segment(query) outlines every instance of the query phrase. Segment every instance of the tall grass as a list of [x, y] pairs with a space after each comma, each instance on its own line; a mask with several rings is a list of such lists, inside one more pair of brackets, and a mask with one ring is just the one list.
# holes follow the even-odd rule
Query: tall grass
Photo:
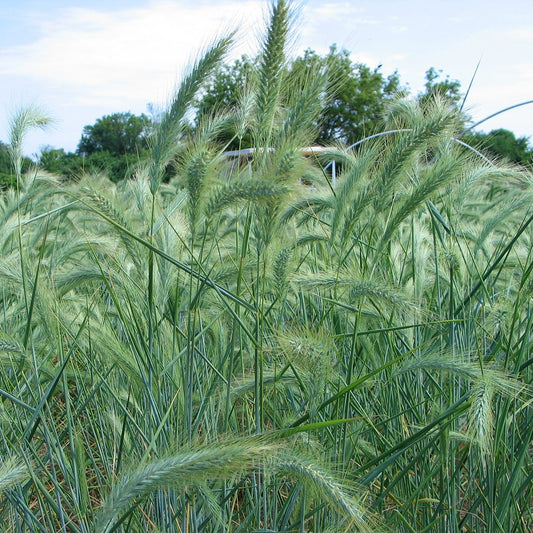
[[[532, 323], [532, 180], [527, 171], [493, 162], [455, 141], [462, 128], [461, 117], [442, 100], [393, 102], [384, 119], [383, 130], [393, 132], [332, 155], [343, 162], [336, 189], [317, 160], [303, 160], [298, 150], [311, 142], [327, 80], [319, 71], [302, 81], [280, 77], [292, 12], [283, 0], [273, 7], [257, 72], [236, 115], [258, 144], [254, 159], [244, 167], [229, 164], [218, 141], [218, 125], [229, 117], [211, 117], [189, 141], [179, 141], [182, 121], [201, 82], [222, 57], [230, 41], [222, 38], [190, 71], [153, 139], [152, 158], [134, 179], [114, 185], [103, 177], [85, 176], [68, 185], [36, 170], [22, 177], [16, 163], [26, 129], [46, 123], [45, 116], [13, 121], [12, 151], [18, 187], [0, 196], [0, 523], [4, 531], [318, 532], [335, 531], [480, 531], [527, 532], [533, 528], [532, 495], [531, 327]], [[162, 183], [162, 172], [171, 162], [175, 171], [170, 183]]]

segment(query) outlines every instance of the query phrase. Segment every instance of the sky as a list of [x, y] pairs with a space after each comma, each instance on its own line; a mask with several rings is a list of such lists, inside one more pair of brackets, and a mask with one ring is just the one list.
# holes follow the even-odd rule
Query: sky
[[[0, 0], [0, 141], [7, 142], [9, 134], [9, 121], [17, 109], [34, 104], [53, 118], [53, 124], [45, 131], [32, 132], [25, 140], [24, 153], [37, 156], [45, 145], [75, 151], [84, 125], [91, 125], [100, 117], [117, 112], [148, 113], [149, 107], [164, 109], [186, 68], [214, 38], [238, 27], [237, 41], [230, 54], [228, 62], [244, 54], [255, 55], [265, 24], [269, 2], [264, 0]], [[308, 47], [324, 55], [333, 43], [350, 51], [353, 61], [380, 68], [385, 75], [398, 71], [402, 83], [415, 94], [423, 90], [425, 71], [432, 66], [461, 83], [465, 91], [480, 63], [465, 105], [474, 123], [508, 106], [533, 99], [533, 3], [529, 0], [299, 0], [289, 53], [296, 57]], [[503, 127], [533, 141], [533, 105], [526, 105], [498, 115], [477, 127], [481, 132]]]

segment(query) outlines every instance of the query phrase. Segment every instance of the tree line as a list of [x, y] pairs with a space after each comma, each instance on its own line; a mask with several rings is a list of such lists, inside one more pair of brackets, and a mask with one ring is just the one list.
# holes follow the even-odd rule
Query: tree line
[[[290, 63], [284, 74], [291, 79], [291, 87], [303, 86], [311, 72], [322, 70], [327, 72], [329, 82], [323, 98], [323, 112], [317, 127], [316, 144], [325, 145], [341, 142], [348, 146], [378, 131], [388, 104], [399, 95], [409, 95], [409, 89], [401, 83], [398, 72], [385, 76], [380, 69], [351, 61], [349, 52], [332, 45], [328, 54], [322, 56], [309, 49]], [[130, 177], [148, 152], [150, 140], [157, 118], [144, 114], [136, 115], [129, 112], [118, 112], [98, 118], [95, 123], [84, 127], [76, 150], [72, 152], [50, 146], [43, 147], [36, 161], [26, 157], [23, 161], [23, 170], [27, 170], [34, 164], [49, 172], [72, 179], [86, 172], [104, 172], [115, 182]], [[230, 64], [225, 64], [212, 75], [195, 103], [196, 114], [190, 123], [189, 131], [184, 135], [192, 135], [215, 114], [228, 114], [219, 133], [220, 145], [230, 150], [252, 147], [252, 141], [248, 131], [243, 131], [231, 114], [247, 98], [247, 88], [254, 82], [256, 59], [245, 55]], [[529, 167], [533, 167], [533, 151], [526, 136], [517, 138], [513, 132], [505, 129], [496, 129], [489, 132], [469, 132], [462, 140], [498, 158]], [[463, 100], [461, 84], [432, 67], [427, 70], [424, 91], [415, 97], [423, 101], [437, 94], [445, 97], [451, 105], [460, 108]], [[0, 187], [13, 185], [14, 179], [7, 145], [0, 141]], [[465, 125], [469, 123], [469, 117], [463, 114]]]

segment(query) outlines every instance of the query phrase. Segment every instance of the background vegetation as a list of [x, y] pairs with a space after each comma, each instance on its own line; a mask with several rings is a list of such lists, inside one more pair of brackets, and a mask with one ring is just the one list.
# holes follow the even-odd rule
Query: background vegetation
[[[284, 73], [296, 85], [317, 70], [327, 71], [330, 75], [322, 96], [322, 112], [309, 140], [312, 145], [332, 146], [341, 143], [349, 146], [379, 131], [382, 126], [381, 119], [388, 104], [400, 95], [407, 96], [410, 89], [403, 85], [398, 71], [386, 77], [379, 68], [373, 69], [362, 63], [353, 63], [347, 50], [332, 45], [328, 54], [321, 56], [309, 48], [301, 56], [286, 62], [283, 67]], [[46, 146], [32, 158], [39, 168], [70, 179], [76, 179], [86, 172], [103, 173], [115, 182], [132, 177], [139, 163], [149, 156], [148, 140], [160, 118], [151, 110], [150, 115], [135, 115], [130, 112], [119, 112], [99, 118], [94, 124], [85, 126], [75, 152], [67, 152], [62, 148]], [[244, 105], [244, 99], [260, 58], [245, 55], [231, 63], [220, 63], [206, 79], [201, 90], [196, 94], [188, 116], [189, 122], [181, 133], [183, 141], [197, 130], [203, 120], [216, 112], [221, 113], [235, 112]], [[479, 131], [468, 132], [464, 140], [469, 144], [488, 152], [494, 157], [533, 168], [533, 151], [526, 137], [517, 138], [510, 130], [498, 129], [487, 133]], [[414, 96], [423, 101], [439, 95], [446, 99], [459, 111], [465, 104], [460, 82], [432, 67], [427, 70], [424, 92]], [[250, 148], [254, 144], [249, 132], [237, 132], [237, 122], [229, 120], [219, 126], [218, 140], [226, 144], [228, 149]], [[7, 153], [8, 145], [0, 142], [0, 187], [14, 185], [12, 167]], [[469, 116], [463, 115], [465, 127], [469, 124]], [[25, 158], [26, 170], [33, 160]], [[170, 168], [165, 179], [170, 179]]]
[[[282, 0], [274, 4], [260, 52], [235, 103], [213, 112], [202, 112], [193, 129], [187, 121], [203, 85], [217, 75], [232, 36], [217, 41], [186, 75], [169, 108], [152, 124], [133, 131], [131, 149], [139, 154], [131, 168], [133, 180], [113, 180], [84, 166], [70, 182], [40, 168], [25, 169], [22, 151], [25, 132], [48, 122], [36, 108], [22, 110], [13, 118], [7, 150], [15, 185], [0, 194], [0, 523], [4, 531], [110, 532], [115, 531], [203, 532], [484, 531], [525, 532], [532, 531], [532, 325], [533, 181], [529, 169], [496, 160], [458, 139], [467, 120], [444, 92], [430, 90], [425, 98], [391, 98], [379, 109], [381, 134], [349, 150], [337, 149], [319, 157], [303, 158], [300, 149], [316, 141], [331, 90], [344, 78], [309, 52], [305, 69], [298, 74], [288, 67], [284, 49], [292, 18], [291, 8]], [[227, 145], [248, 143], [257, 149], [246, 162], [226, 157]], [[101, 120], [85, 133], [84, 147], [100, 127], [132, 116]], [[334, 188], [326, 164], [334, 158], [341, 169]]]

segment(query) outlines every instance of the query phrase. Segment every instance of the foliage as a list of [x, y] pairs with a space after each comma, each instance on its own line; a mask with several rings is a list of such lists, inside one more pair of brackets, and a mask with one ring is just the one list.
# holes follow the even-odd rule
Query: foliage
[[0, 189], [11, 186], [15, 184], [13, 172], [13, 168], [9, 151], [8, 146], [3, 143], [0, 143]]
[[[292, 79], [295, 87], [317, 72], [321, 72], [329, 78], [322, 98], [323, 112], [311, 144], [326, 144], [337, 141], [353, 142], [376, 130], [386, 105], [401, 89], [399, 76], [395, 73], [386, 78], [378, 69], [372, 69], [362, 63], [353, 64], [346, 49], [339, 50], [333, 45], [328, 54], [323, 57], [310, 49], [306, 50], [303, 56], [285, 64], [280, 76]], [[256, 70], [259, 60], [243, 56], [231, 65], [224, 65], [213, 76], [197, 103], [198, 120], [217, 111], [232, 111], [246, 106], [250, 100], [250, 88], [257, 74]], [[231, 143], [232, 148], [252, 147], [250, 135], [238, 135]], [[231, 128], [231, 122], [226, 129], [225, 140], [231, 139], [235, 132], [235, 127]], [[288, 105], [289, 95], [283, 95], [284, 105]]]
[[446, 75], [444, 79], [441, 79], [442, 74], [442, 70], [438, 70], [432, 67], [426, 71], [425, 76], [426, 80], [425, 87], [425, 92], [418, 96], [422, 99], [431, 99], [438, 95], [454, 105], [458, 106], [463, 98], [463, 95], [461, 91], [461, 85], [459, 81], [450, 79], [449, 75]]
[[121, 156], [125, 154], [133, 154], [147, 148], [148, 139], [152, 126], [149, 117], [143, 114], [139, 116], [134, 115], [129, 113], [117, 113], [97, 119], [94, 125], [85, 126], [77, 148], [77, 153], [82, 156], [89, 156], [97, 152], [107, 152], [112, 155], [117, 156]]
[[339, 50], [333, 45], [326, 57], [321, 57], [311, 50], [307, 50], [302, 58], [297, 58], [293, 64], [293, 70], [308, 69], [317, 63], [328, 72], [330, 80], [325, 97], [325, 107], [319, 130], [317, 141], [321, 144], [326, 145], [339, 141], [351, 144], [371, 134], [376, 132], [387, 104], [403, 90], [400, 84], [400, 78], [396, 72], [386, 77], [379, 71], [380, 67], [373, 69], [361, 63], [352, 63], [349, 52], [345, 49]]
[[490, 133], [476, 132], [470, 133], [466, 140], [471, 144], [479, 147], [489, 152], [495, 156], [506, 159], [508, 161], [533, 168], [533, 149], [530, 148], [527, 137], [516, 138], [514, 134], [510, 131], [505, 129], [497, 129], [489, 132]]
[[233, 64], [224, 64], [220, 66], [210, 78], [206, 84], [205, 88], [199, 96], [195, 104], [199, 118], [211, 114], [215, 111], [221, 112], [237, 108], [245, 89], [248, 84], [254, 69], [254, 61], [248, 55], [243, 55], [240, 59], [236, 59]]
[[146, 115], [142, 114], [138, 116], [129, 113], [116, 113], [97, 119], [94, 125], [88, 125], [84, 127], [76, 152], [79, 157], [77, 161], [71, 154], [61, 157], [60, 162], [64, 164], [64, 172], [71, 173], [74, 166], [78, 174], [83, 171], [96, 172], [106, 172], [114, 182], [132, 174], [134, 168], [147, 153], [149, 138], [153, 129], [152, 120]]
[[[16, 183], [12, 159], [9, 153], [9, 146], [1, 142], [0, 143], [0, 190], [9, 187], [13, 187]], [[21, 171], [24, 173], [28, 172], [32, 166], [32, 162], [30, 158], [26, 157], [22, 157], [22, 167]]]
[[146, 151], [143, 153], [132, 154], [114, 155], [107, 151], [97, 151], [86, 157], [82, 157], [76, 153], [70, 152], [65, 152], [64, 149], [57, 149], [50, 147], [45, 147], [41, 152], [39, 160], [39, 167], [47, 171], [71, 180], [77, 180], [84, 174], [88, 173], [94, 175], [105, 174], [114, 182], [131, 177], [142, 158], [146, 156]]
[[146, 157], [149, 139], [153, 129], [153, 124], [150, 118], [143, 114], [137, 116], [130, 113], [117, 113], [97, 119], [94, 125], [85, 126], [75, 154], [49, 146], [42, 149], [38, 164], [44, 170], [72, 179], [78, 179], [83, 173], [105, 173], [115, 182], [131, 176], [142, 159]]
[[50, 146], [46, 146], [41, 151], [39, 158], [39, 167], [48, 172], [68, 178], [73, 179], [80, 175], [83, 171], [83, 165], [84, 161], [82, 157], [72, 152], [65, 152], [63, 148], [57, 149]]
[[[0, 523], [4, 531], [125, 532], [136, 531], [204, 533], [210, 532], [483, 531], [519, 532], [532, 530], [532, 291], [533, 227], [531, 175], [524, 169], [491, 161], [456, 140], [464, 119], [443, 96], [390, 101], [383, 118], [388, 134], [368, 140], [355, 150], [337, 150], [326, 156], [343, 162], [334, 188], [319, 158], [302, 158], [300, 149], [315, 137], [329, 76], [319, 67], [305, 79], [282, 75], [292, 12], [283, 0], [274, 4], [248, 100], [238, 102], [239, 131], [246, 127], [257, 148], [245, 162], [228, 159], [218, 136], [228, 117], [223, 114], [204, 121], [185, 143], [178, 141], [202, 83], [220, 63], [232, 39], [221, 39], [191, 68], [160, 122], [134, 179], [112, 183], [103, 176], [81, 176], [78, 182], [61, 183], [48, 173], [17, 174], [17, 188], [0, 194]], [[14, 122], [10, 153], [20, 169], [20, 141], [29, 127], [45, 125], [46, 117], [22, 111]], [[174, 162], [171, 181], [161, 179], [170, 160]]]

